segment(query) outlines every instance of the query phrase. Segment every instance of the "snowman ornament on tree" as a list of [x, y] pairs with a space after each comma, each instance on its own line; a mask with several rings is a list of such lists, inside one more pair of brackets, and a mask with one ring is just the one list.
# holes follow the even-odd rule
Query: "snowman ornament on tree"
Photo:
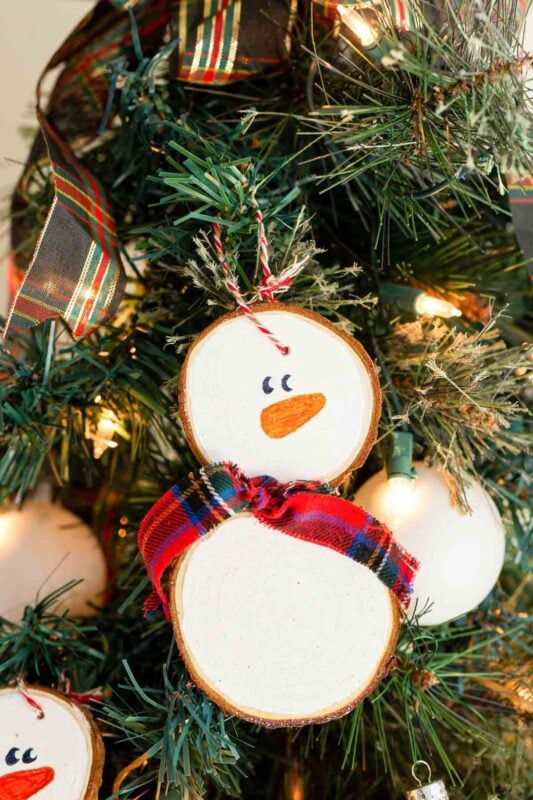
[[[225, 711], [270, 727], [297, 726], [334, 719], [348, 712], [378, 684], [389, 668], [399, 630], [400, 604], [408, 601], [417, 564], [394, 540], [389, 530], [352, 503], [338, 497], [331, 489], [363, 462], [375, 438], [381, 399], [375, 367], [360, 344], [317, 314], [295, 306], [273, 302], [247, 306], [238, 295], [240, 310], [222, 317], [203, 332], [189, 350], [181, 375], [180, 414], [189, 444], [203, 467], [188, 485], [174, 485], [146, 515], [139, 532], [139, 545], [156, 591], [146, 605], [150, 611], [162, 603], [171, 619], [182, 657], [196, 683]], [[167, 596], [161, 586], [162, 573], [171, 565]]]
[[0, 689], [0, 796], [4, 800], [67, 800], [97, 800], [102, 775], [104, 752], [102, 737], [91, 715], [80, 705], [61, 693], [40, 686], [8, 687]]

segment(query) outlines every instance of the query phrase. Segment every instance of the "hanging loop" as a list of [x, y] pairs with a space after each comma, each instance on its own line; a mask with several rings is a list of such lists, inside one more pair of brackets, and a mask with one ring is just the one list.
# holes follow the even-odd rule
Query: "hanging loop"
[[422, 760], [417, 760], [413, 765], [411, 771], [413, 777], [417, 782], [420, 788], [423, 784], [421, 779], [417, 773], [417, 767], [422, 766], [426, 767], [428, 775], [426, 783], [430, 784], [431, 780], [431, 767], [426, 761]]

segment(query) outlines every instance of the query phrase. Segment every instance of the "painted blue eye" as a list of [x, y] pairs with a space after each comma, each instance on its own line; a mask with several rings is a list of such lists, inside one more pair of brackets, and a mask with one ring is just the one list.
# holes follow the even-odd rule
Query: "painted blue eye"
[[273, 392], [275, 390], [274, 389], [271, 384], [271, 380], [272, 380], [271, 376], [266, 376], [268, 377], [265, 377], [262, 383], [262, 389], [265, 394], [269, 394]]
[[19, 748], [13, 747], [8, 752], [5, 758], [5, 763], [9, 766], [13, 766], [18, 763], [20, 759], [17, 755], [20, 751]]
[[29, 764], [35, 762], [37, 759], [37, 755], [34, 750], [33, 748], [29, 748], [29, 749], [25, 751], [23, 755], [22, 760], [24, 764]]
[[288, 384], [289, 379], [292, 377], [290, 374], [287, 374], [283, 376], [281, 383], [282, 389], [287, 392], [293, 391], [293, 387], [290, 387]]

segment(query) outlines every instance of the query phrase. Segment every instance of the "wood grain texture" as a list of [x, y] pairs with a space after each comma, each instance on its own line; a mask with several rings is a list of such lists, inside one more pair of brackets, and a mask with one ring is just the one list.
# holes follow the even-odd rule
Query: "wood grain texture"
[[[175, 637], [183, 660], [194, 682], [226, 713], [235, 715], [245, 720], [271, 728], [286, 727], [301, 727], [309, 724], [327, 722], [345, 715], [374, 690], [389, 671], [400, 628], [400, 612], [398, 604], [394, 596], [388, 592], [391, 615], [391, 622], [387, 642], [371, 676], [366, 683], [351, 694], [343, 698], [342, 702], [334, 703], [321, 709], [320, 713], [300, 716], [262, 712], [256, 708], [236, 704], [211, 680], [207, 677], [204, 669], [186, 643], [183, 628], [184, 619], [183, 608], [183, 591], [186, 574], [194, 550], [204, 544], [203, 539], [187, 551], [173, 566], [169, 586], [171, 616]], [[220, 578], [222, 585], [230, 579], [222, 573]], [[242, 653], [235, 652], [235, 660], [241, 659]], [[212, 613], [217, 617], [217, 608], [211, 608]], [[318, 545], [305, 544], [310, 547], [318, 547]], [[216, 535], [216, 529], [210, 535]], [[246, 643], [242, 647], [246, 651]], [[275, 535], [283, 536], [282, 532]]]

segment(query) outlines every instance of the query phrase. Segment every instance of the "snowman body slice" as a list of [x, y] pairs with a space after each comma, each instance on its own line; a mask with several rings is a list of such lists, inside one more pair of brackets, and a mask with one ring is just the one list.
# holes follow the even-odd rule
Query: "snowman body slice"
[[89, 714], [79, 705], [57, 692], [39, 687], [33, 686], [28, 688], [29, 695], [41, 708], [44, 713], [41, 717], [17, 688], [9, 687], [0, 690], [0, 797], [4, 800], [29, 800], [34, 797], [39, 800], [97, 800], [103, 764], [103, 743], [95, 724]]
[[226, 711], [269, 726], [296, 726], [340, 717], [376, 686], [387, 669], [394, 648], [398, 622], [397, 607], [386, 588], [370, 570], [332, 550], [279, 533], [248, 514], [240, 514], [222, 524], [196, 546], [190, 549], [174, 571], [171, 598], [176, 637], [189, 670], [199, 685]]
[[[375, 686], [387, 671], [398, 635], [399, 615], [396, 599], [372, 571], [332, 549], [278, 532], [248, 513], [239, 513], [218, 525], [180, 558], [173, 569], [170, 597], [173, 625], [182, 656], [195, 681], [226, 711], [269, 726], [296, 726], [333, 719], [347, 713]], [[180, 389], [180, 413], [189, 442], [201, 463], [232, 461], [249, 477], [268, 475], [283, 483], [299, 480], [323, 481], [335, 485], [364, 461], [375, 437], [380, 408], [379, 386], [373, 364], [360, 344], [318, 315], [292, 306], [276, 304], [256, 308], [259, 317], [290, 349], [284, 356], [240, 314], [229, 314], [207, 329], [192, 345], [183, 368]]]

